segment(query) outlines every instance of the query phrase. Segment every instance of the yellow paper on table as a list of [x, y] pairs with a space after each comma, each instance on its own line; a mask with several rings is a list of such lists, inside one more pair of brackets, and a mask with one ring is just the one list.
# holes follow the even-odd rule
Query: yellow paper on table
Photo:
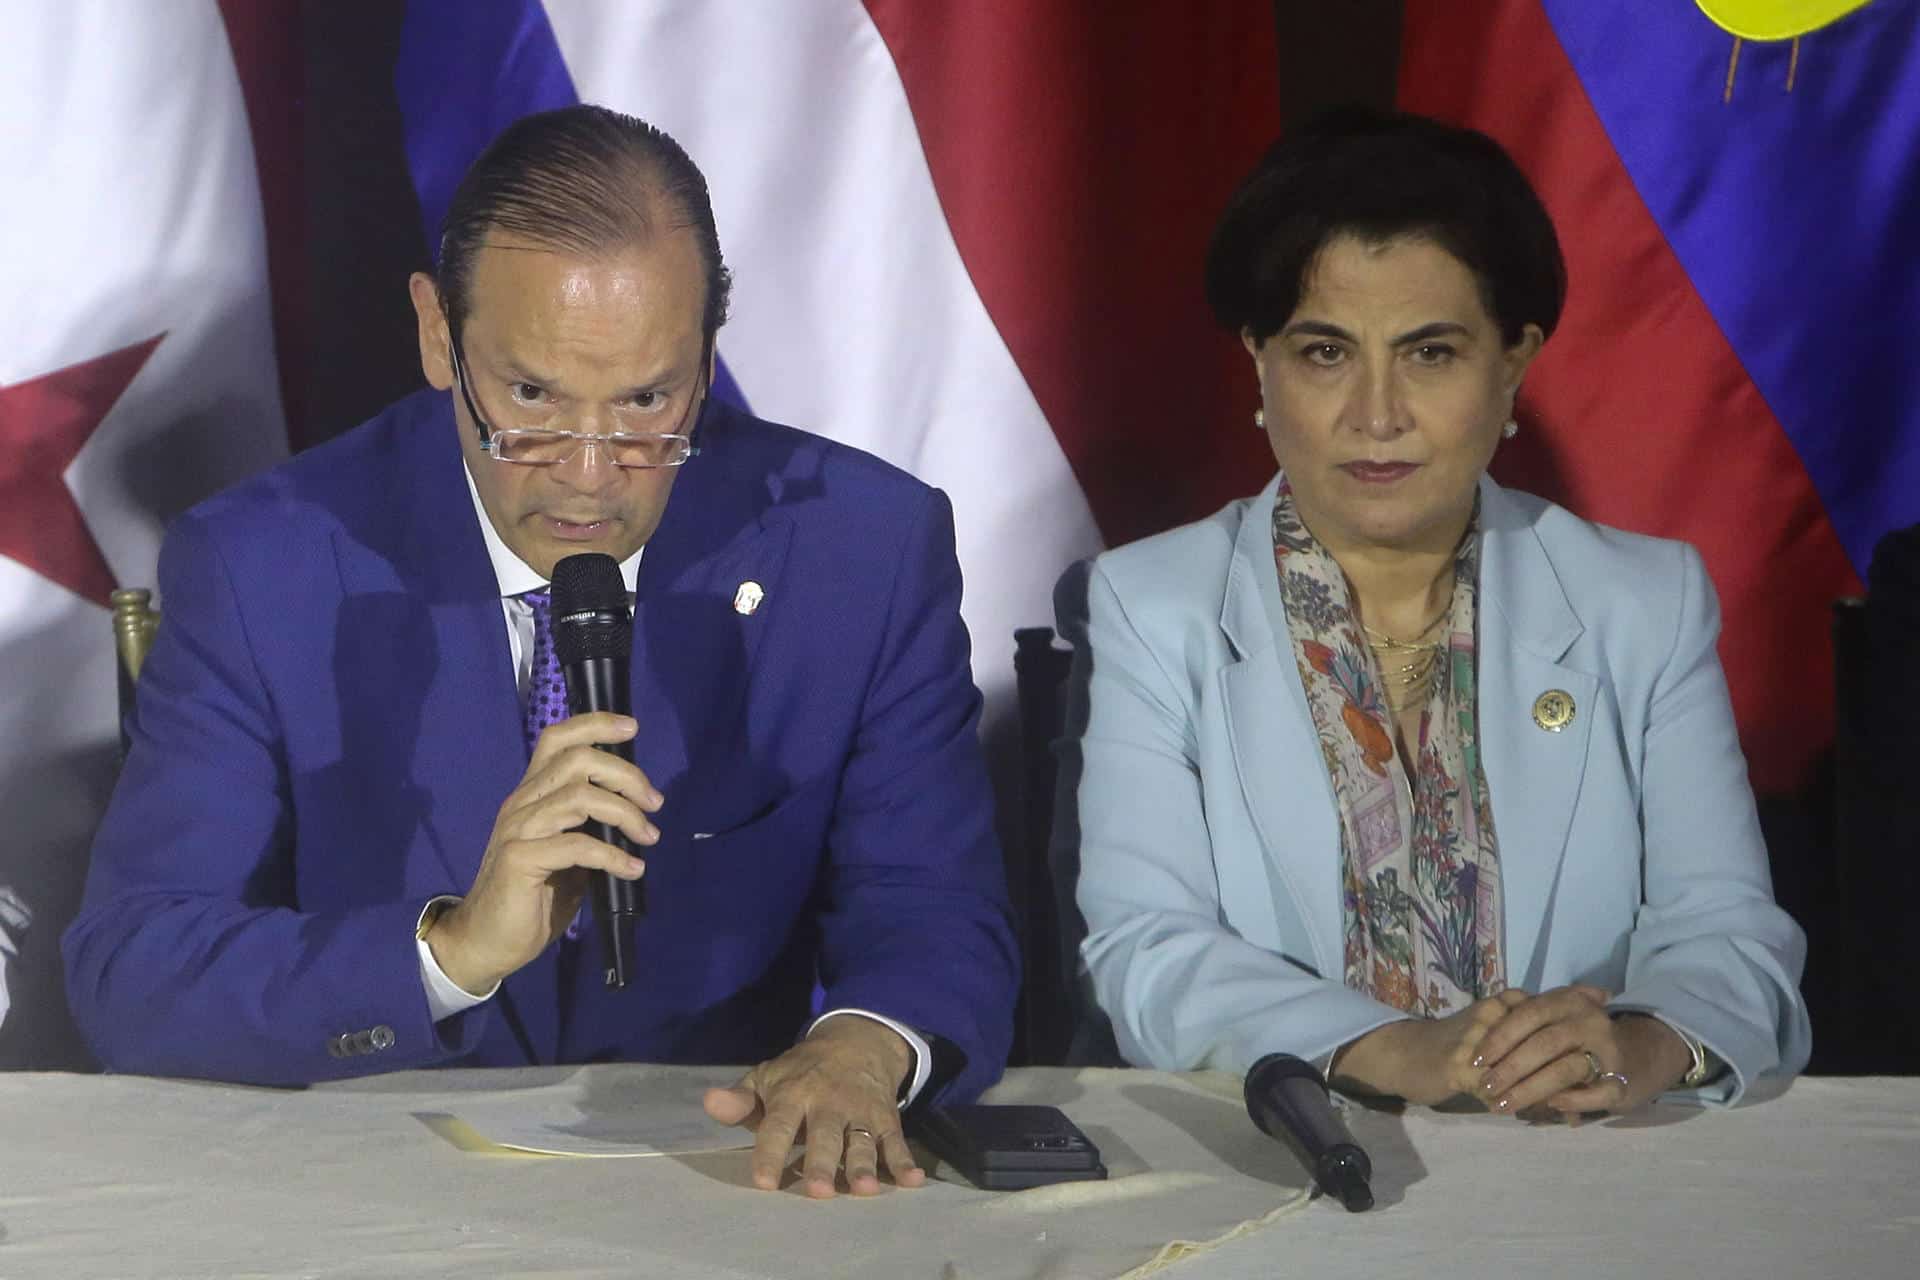
[[629, 1158], [740, 1149], [753, 1145], [753, 1135], [744, 1129], [720, 1125], [705, 1114], [700, 1099], [709, 1084], [731, 1083], [665, 1076], [622, 1078], [587, 1072], [551, 1086], [478, 1095], [456, 1102], [454, 1112], [428, 1120], [429, 1125], [466, 1149], [472, 1144], [450, 1128], [456, 1126], [482, 1141], [483, 1147], [546, 1155], [599, 1158]]

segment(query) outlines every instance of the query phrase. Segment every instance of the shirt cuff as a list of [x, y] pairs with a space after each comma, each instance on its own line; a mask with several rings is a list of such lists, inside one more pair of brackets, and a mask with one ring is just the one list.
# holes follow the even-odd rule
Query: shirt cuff
[[831, 1018], [842, 1015], [855, 1015], [877, 1022], [899, 1034], [908, 1044], [914, 1056], [914, 1066], [898, 1099], [898, 1105], [903, 1109], [912, 1103], [925, 1086], [931, 1073], [932, 1059], [931, 1047], [922, 1036], [909, 1027], [895, 1020], [867, 1010], [852, 1008], [842, 1008], [827, 1011], [814, 1020], [808, 1029], [808, 1035], [822, 1023]]
[[[484, 1003], [497, 993], [501, 984], [497, 982], [485, 994], [475, 995], [465, 990], [447, 976], [437, 962], [425, 937], [417, 936], [416, 943], [421, 970], [421, 977], [429, 1007], [431, 1019], [436, 1023]], [[424, 906], [416, 925], [417, 935], [427, 916], [438, 904], [452, 904], [462, 900], [456, 896], [442, 895], [431, 900]]]
[[[1652, 1018], [1660, 1022], [1679, 1037], [1689, 1050], [1690, 1057], [1696, 1054], [1703, 1072], [1700, 1079], [1690, 1084], [1684, 1079], [1673, 1088], [1698, 1088], [1717, 1080], [1727, 1067], [1725, 1061], [1693, 1033], [1665, 1015], [1650, 1009], [1634, 1008], [1609, 1011], [1613, 1013], [1631, 1013]], [[1688, 1075], [1694, 1072], [1690, 1064]]]

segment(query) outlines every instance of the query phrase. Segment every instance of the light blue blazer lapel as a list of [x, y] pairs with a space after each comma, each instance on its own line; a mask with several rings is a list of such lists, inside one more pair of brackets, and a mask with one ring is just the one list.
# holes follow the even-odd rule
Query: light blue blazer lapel
[[1288, 951], [1271, 881], [1274, 875], [1303, 917], [1291, 923], [1308, 931], [1319, 973], [1337, 977], [1341, 972], [1338, 818], [1331, 784], [1294, 659], [1273, 561], [1271, 525], [1277, 476], [1248, 508], [1234, 545], [1220, 623], [1238, 659], [1220, 673], [1223, 717], [1246, 808], [1262, 849], [1242, 849], [1226, 843], [1215, 845], [1216, 871], [1226, 918], [1247, 940], [1276, 951]]
[[[1479, 731], [1499, 844], [1508, 984], [1537, 990], [1552, 922], [1551, 911], [1584, 773], [1599, 687], [1597, 678], [1562, 661], [1584, 629], [1528, 517], [1490, 480], [1482, 480], [1480, 494], [1483, 537], [1478, 620]], [[1557, 733], [1544, 730], [1534, 721], [1535, 700], [1552, 689], [1570, 694], [1576, 706], [1573, 721]]]

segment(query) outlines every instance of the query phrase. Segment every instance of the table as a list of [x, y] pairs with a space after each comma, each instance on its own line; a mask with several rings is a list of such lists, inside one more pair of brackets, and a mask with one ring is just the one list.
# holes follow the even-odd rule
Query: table
[[[527, 1088], [573, 1089], [583, 1112], [651, 1090], [681, 1094], [734, 1077], [727, 1068], [603, 1067], [404, 1073], [294, 1092], [108, 1075], [0, 1074], [0, 1278], [42, 1277], [801, 1276], [1052, 1277], [1158, 1274], [1173, 1277], [1511, 1276], [1912, 1277], [1920, 1266], [1920, 1079], [1800, 1079], [1767, 1099], [1722, 1113], [1659, 1105], [1642, 1116], [1573, 1129], [1530, 1127], [1503, 1116], [1353, 1111], [1349, 1123], [1373, 1157], [1378, 1208], [1360, 1216], [1304, 1194], [1306, 1179], [1291, 1154], [1247, 1123], [1231, 1076], [1064, 1069], [1014, 1071], [991, 1098], [1060, 1104], [1103, 1148], [1111, 1180], [993, 1194], [944, 1181], [867, 1200], [820, 1201], [748, 1189], [743, 1151], [616, 1161], [473, 1153], [448, 1141], [435, 1117]], [[1263, 1216], [1268, 1222], [1155, 1271], [1154, 1253], [1170, 1240], [1211, 1241]]]

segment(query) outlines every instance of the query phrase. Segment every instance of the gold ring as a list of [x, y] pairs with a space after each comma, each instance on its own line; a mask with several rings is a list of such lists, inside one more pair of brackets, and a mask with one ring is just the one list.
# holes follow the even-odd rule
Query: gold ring
[[849, 1135], [856, 1134], [860, 1134], [871, 1140], [876, 1136], [871, 1131], [863, 1127], [849, 1125], [846, 1131]]
[[1587, 1050], [1582, 1050], [1588, 1065], [1588, 1074], [1583, 1084], [1591, 1085], [1605, 1078], [1610, 1073], [1604, 1072], [1600, 1063], [1595, 1054]]

